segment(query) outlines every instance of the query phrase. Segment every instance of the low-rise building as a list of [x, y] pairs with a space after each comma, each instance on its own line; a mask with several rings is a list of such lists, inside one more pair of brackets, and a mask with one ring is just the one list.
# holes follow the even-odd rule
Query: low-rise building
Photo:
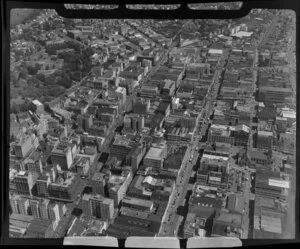
[[222, 125], [218, 125], [212, 124], [214, 125], [211, 125], [208, 135], [208, 140], [212, 143], [216, 142], [223, 143], [227, 143], [231, 145], [235, 144], [234, 143], [234, 137], [231, 136], [231, 131], [234, 129], [229, 126]]
[[68, 172], [64, 174], [66, 175], [64, 176], [58, 176], [55, 182], [51, 182], [48, 187], [49, 199], [60, 201], [70, 202], [74, 201], [77, 187], [78, 179], [78, 178], [75, 173]]
[[184, 228], [184, 238], [188, 238], [196, 236], [199, 237], [205, 237], [206, 232], [205, 229], [205, 222], [206, 220], [199, 217], [197, 217], [195, 213], [188, 213], [185, 221]]
[[132, 197], [124, 197], [122, 200], [122, 207], [125, 207], [134, 209], [144, 211], [151, 212], [154, 206], [152, 201], [149, 200], [149, 201], [136, 198]]
[[257, 148], [264, 150], [268, 150], [272, 148], [273, 140], [273, 132], [269, 131], [265, 131], [259, 130], [257, 133]]
[[54, 222], [48, 219], [39, 218], [35, 218], [28, 227], [26, 233], [26, 238], [51, 238], [53, 231]]
[[199, 217], [206, 219], [210, 219], [216, 216], [217, 216], [221, 209], [222, 205], [222, 200], [218, 198], [203, 197], [198, 194], [194, 193], [193, 193], [190, 198], [189, 203], [189, 211], [190, 213], [194, 213]]
[[162, 148], [151, 147], [145, 156], [143, 160], [143, 164], [148, 167], [161, 168], [163, 164], [164, 156], [164, 149]]
[[242, 218], [241, 214], [234, 214], [226, 212], [222, 212], [219, 217], [218, 217], [213, 220], [213, 225], [211, 235], [213, 237], [235, 237], [240, 238], [242, 234], [241, 223]]

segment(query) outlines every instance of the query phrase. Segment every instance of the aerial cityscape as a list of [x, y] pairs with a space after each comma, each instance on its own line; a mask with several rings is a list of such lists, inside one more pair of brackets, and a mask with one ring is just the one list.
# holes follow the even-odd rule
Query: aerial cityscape
[[296, 141], [296, 81], [295, 36], [296, 17], [294, 11], [256, 9], [243, 18], [235, 19], [161, 20], [147, 19], [69, 19], [59, 16], [54, 9], [15, 9], [11, 12], [10, 57], [10, 84], [9, 235], [14, 238], [58, 238], [80, 236], [111, 236], [117, 238], [140, 236], [190, 238], [195, 237], [236, 237], [242, 239], [295, 239]]

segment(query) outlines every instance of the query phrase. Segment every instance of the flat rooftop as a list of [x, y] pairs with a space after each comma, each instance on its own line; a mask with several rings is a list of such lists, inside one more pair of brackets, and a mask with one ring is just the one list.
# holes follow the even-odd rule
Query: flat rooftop
[[93, 176], [92, 180], [95, 181], [103, 181], [103, 178], [104, 174], [99, 172], [96, 172]]
[[151, 147], [145, 157], [146, 160], [146, 158], [153, 159], [158, 159], [162, 158], [163, 150], [164, 149]]
[[149, 213], [131, 209], [126, 207], [121, 207], [120, 212], [123, 215], [127, 216], [136, 217], [138, 218], [147, 220], [149, 217]]
[[146, 207], [151, 208], [151, 207], [153, 204], [153, 202], [149, 200], [140, 199], [132, 197], [124, 197], [122, 201], [122, 203], [125, 203], [133, 205], [142, 206]]
[[108, 182], [109, 184], [118, 185], [123, 184], [124, 180], [125, 182], [125, 177], [117, 175], [111, 175], [111, 176]]

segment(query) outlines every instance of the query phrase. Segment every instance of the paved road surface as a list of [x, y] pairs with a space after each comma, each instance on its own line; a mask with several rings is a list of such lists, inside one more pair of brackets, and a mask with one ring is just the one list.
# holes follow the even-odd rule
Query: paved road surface
[[[199, 141], [204, 133], [206, 132], [207, 127], [207, 123], [201, 127], [200, 134], [195, 134], [195, 138], [189, 146], [185, 155], [180, 169], [176, 181], [176, 187], [174, 191], [170, 197], [169, 203], [166, 212], [165, 219], [162, 220], [162, 224], [159, 231], [158, 236], [173, 236], [176, 229], [173, 225], [174, 219], [176, 215], [177, 209], [182, 201], [185, 197], [188, 189], [188, 183], [193, 170], [193, 164], [194, 166], [199, 155], [196, 149], [199, 149]], [[204, 116], [201, 118], [207, 119], [211, 114], [213, 101], [215, 100], [217, 95], [220, 83], [219, 81], [221, 72], [224, 68], [225, 60], [228, 58], [229, 52], [227, 51], [223, 53], [223, 54], [217, 67], [209, 92], [210, 96], [208, 100], [204, 104], [204, 110], [205, 108]], [[198, 130], [199, 122], [196, 126], [196, 133]], [[192, 155], [194, 156], [190, 161]]]

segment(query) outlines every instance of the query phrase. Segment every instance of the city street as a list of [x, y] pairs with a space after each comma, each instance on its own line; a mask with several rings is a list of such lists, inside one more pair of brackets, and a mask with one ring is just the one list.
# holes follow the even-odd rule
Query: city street
[[249, 203], [251, 192], [251, 179], [250, 174], [248, 170], [245, 170], [245, 179], [246, 179], [243, 192], [244, 206], [243, 212], [242, 215], [242, 234], [241, 238], [247, 239], [248, 238], [249, 228]]
[[[297, 181], [296, 174], [296, 165], [292, 167], [292, 172], [290, 175], [290, 187], [288, 196], [287, 201], [288, 205], [287, 214], [285, 222], [285, 225], [286, 229], [285, 229], [283, 234], [283, 238], [288, 239], [294, 239], [296, 230], [295, 223], [296, 215], [296, 201], [295, 203]], [[287, 58], [289, 68], [291, 84], [292, 84], [293, 92], [294, 93], [293, 98], [295, 99], [294, 103], [296, 103], [296, 53], [295, 55], [296, 47], [296, 43], [295, 45], [296, 40], [295, 31], [294, 33], [295, 26], [292, 26], [289, 31], [290, 42], [288, 45], [288, 49]]]
[[[195, 138], [189, 146], [185, 155], [180, 169], [176, 181], [176, 188], [174, 189], [174, 193], [170, 196], [169, 203], [166, 212], [165, 219], [163, 219], [161, 227], [158, 234], [160, 236], [174, 236], [174, 230], [176, 229], [173, 225], [175, 215], [180, 204], [185, 197], [188, 189], [189, 184], [189, 180], [193, 170], [193, 167], [196, 163], [198, 156], [199, 142], [202, 136], [206, 133], [208, 122], [205, 121], [210, 117], [212, 110], [212, 103], [216, 98], [220, 84], [220, 74], [224, 67], [225, 61], [229, 57], [229, 53], [226, 49], [223, 54], [217, 66], [217, 68], [208, 93], [210, 97], [209, 100], [204, 102], [204, 110], [202, 118], [204, 119], [205, 124], [201, 126], [201, 129], [199, 133], [195, 134]], [[199, 122], [196, 126], [196, 133], [198, 130]], [[192, 155], [193, 155], [192, 160], [190, 160]]]

